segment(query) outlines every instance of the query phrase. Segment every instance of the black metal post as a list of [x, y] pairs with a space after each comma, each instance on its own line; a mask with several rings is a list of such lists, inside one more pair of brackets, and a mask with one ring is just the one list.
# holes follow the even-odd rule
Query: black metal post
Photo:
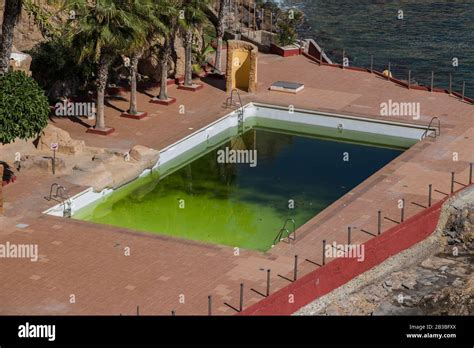
[[351, 245], [351, 228], [349, 225], [348, 230], [348, 245]]
[[269, 268], [267, 271], [267, 281], [266, 296], [268, 297], [270, 294], [270, 274], [271, 270]]
[[378, 235], [382, 234], [381, 233], [381, 225], [382, 221], [381, 220], [381, 215], [382, 213], [379, 209], [378, 214], [378, 226], [377, 224]]
[[137, 316], [141, 315], [139, 313], [139, 306], [137, 306]]
[[295, 255], [294, 268], [294, 281], [298, 280], [297, 279], [297, 267], [298, 259], [298, 255]]
[[469, 183], [470, 185], [472, 184], [473, 172], [473, 163], [470, 163], [469, 179]]
[[429, 184], [429, 190], [428, 203], [428, 207], [431, 207], [432, 203], [432, 184]]
[[452, 75], [450, 72], [449, 77], [449, 93], [451, 96], [452, 92]]
[[455, 176], [455, 172], [451, 172], [451, 194], [455, 193], [454, 192], [454, 188]]
[[405, 208], [405, 199], [402, 199], [401, 217], [401, 222], [404, 222]]
[[430, 91], [433, 92], [434, 88], [434, 71], [432, 71], [431, 78], [431, 86]]
[[326, 240], [323, 240], [323, 259], [322, 264], [325, 265], [325, 254], [326, 244]]
[[242, 282], [240, 285], [240, 297], [239, 312], [242, 312], [243, 308], [243, 297], [244, 285]]
[[172, 310], [171, 313], [172, 316], [175, 316], [176, 314], [174, 310]]
[[211, 316], [212, 314], [212, 296], [210, 295], [208, 295], [208, 315]]

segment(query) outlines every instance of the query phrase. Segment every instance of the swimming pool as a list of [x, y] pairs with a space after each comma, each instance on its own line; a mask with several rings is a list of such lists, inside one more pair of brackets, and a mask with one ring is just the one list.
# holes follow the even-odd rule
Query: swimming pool
[[[298, 228], [335, 201], [399, 155], [416, 141], [412, 140], [317, 126], [304, 125], [273, 119], [257, 118], [247, 122], [245, 131], [241, 135], [235, 127], [211, 138], [196, 148], [159, 167], [150, 174], [116, 191], [112, 194], [76, 212], [73, 218], [99, 223], [204, 242], [262, 251], [266, 251], [293, 230], [292, 218]], [[242, 163], [232, 163], [232, 158], [219, 162], [219, 156], [227, 152], [256, 154], [255, 160]], [[283, 235], [278, 235], [284, 226]]]

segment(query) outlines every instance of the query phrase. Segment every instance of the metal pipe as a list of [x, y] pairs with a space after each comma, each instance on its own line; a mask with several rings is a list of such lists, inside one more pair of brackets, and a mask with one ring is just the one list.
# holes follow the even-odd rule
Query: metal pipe
[[267, 271], [267, 281], [266, 296], [268, 297], [270, 294], [270, 274], [271, 270], [269, 268]]
[[243, 309], [243, 297], [244, 285], [242, 282], [240, 285], [240, 298], [239, 311], [241, 312]]
[[326, 244], [326, 240], [323, 240], [323, 259], [322, 264], [325, 265], [325, 254]]
[[402, 199], [401, 217], [401, 222], [404, 222], [405, 208], [405, 199]]
[[297, 279], [297, 267], [298, 259], [298, 255], [295, 255], [294, 268], [294, 281], [298, 280]]
[[210, 295], [208, 295], [208, 315], [211, 316], [212, 314], [212, 296]]
[[451, 194], [455, 193], [454, 192], [454, 188], [455, 176], [455, 172], [451, 172]]
[[381, 233], [381, 225], [382, 221], [381, 217], [382, 211], [379, 210], [378, 213], [378, 227], [377, 225], [378, 235], [382, 234]]
[[434, 86], [434, 71], [432, 71], [431, 78], [431, 86], [430, 91], [433, 92]]
[[469, 183], [470, 185], [472, 184], [473, 172], [473, 163], [470, 163], [469, 179]]
[[428, 207], [431, 207], [432, 203], [432, 184], [429, 184], [429, 190], [428, 203]]

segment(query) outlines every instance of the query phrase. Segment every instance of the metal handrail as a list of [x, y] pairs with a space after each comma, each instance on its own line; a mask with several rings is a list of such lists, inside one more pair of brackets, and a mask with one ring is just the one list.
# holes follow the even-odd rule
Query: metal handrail
[[[49, 201], [53, 200], [60, 203], [63, 207], [63, 216], [66, 217], [71, 217], [71, 208], [72, 204], [71, 199], [65, 188], [57, 183], [53, 183], [51, 186], [49, 196], [44, 198]], [[55, 193], [53, 194], [54, 189], [56, 189]], [[58, 199], [59, 196], [59, 201]]]
[[[433, 137], [436, 138], [441, 135], [441, 123], [439, 118], [435, 116], [430, 121], [424, 133], [423, 133], [421, 138], [424, 139], [429, 135], [428, 132], [434, 128], [435, 132]], [[433, 121], [437, 121], [438, 125], [438, 127], [437, 128], [433, 127], [432, 128]]]
[[[283, 234], [283, 232], [287, 232], [287, 234], [288, 242], [292, 241], [296, 241], [296, 223], [294, 219], [295, 218], [290, 218], [286, 219], [284, 224], [276, 236], [274, 240], [274, 245], [278, 242], [282, 241], [285, 238], [282, 238]], [[287, 227], [288, 222], [292, 222], [293, 226], [293, 232], [290, 233], [289, 229]], [[293, 237], [290, 236], [293, 235]]]

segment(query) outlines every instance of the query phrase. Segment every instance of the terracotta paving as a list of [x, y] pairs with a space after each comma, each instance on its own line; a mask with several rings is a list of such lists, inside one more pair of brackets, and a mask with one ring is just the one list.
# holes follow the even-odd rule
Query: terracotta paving
[[[169, 237], [152, 235], [79, 221], [43, 216], [41, 212], [53, 204], [43, 199], [53, 181], [61, 182], [73, 193], [85, 189], [69, 184], [66, 177], [54, 177], [43, 172], [25, 171], [20, 173], [15, 184], [4, 187], [5, 216], [0, 218], [0, 243], [38, 244], [40, 257], [38, 263], [20, 259], [0, 259], [0, 314], [136, 314], [136, 307], [140, 305], [140, 314], [184, 314], [207, 315], [207, 296], [212, 294], [213, 314], [235, 314], [225, 302], [237, 308], [239, 304], [239, 284], [244, 283], [244, 307], [262, 299], [250, 288], [265, 292], [266, 268], [272, 268], [272, 292], [290, 283], [276, 274], [291, 278], [295, 253], [299, 256], [298, 274], [303, 275], [318, 267], [304, 260], [308, 258], [320, 264], [322, 240], [344, 242], [347, 238], [347, 225], [353, 226], [353, 243], [362, 243], [373, 237], [361, 229], [375, 233], [377, 210], [394, 220], [399, 220], [398, 199], [405, 198], [407, 218], [422, 209], [410, 202], [426, 204], [429, 183], [438, 191], [450, 193], [450, 171], [456, 172], [456, 180], [467, 185], [470, 162], [474, 162], [474, 106], [444, 94], [408, 90], [370, 74], [320, 66], [301, 56], [284, 59], [274, 55], [259, 55], [259, 92], [254, 95], [243, 94], [243, 102], [256, 101], [270, 104], [331, 111], [378, 118], [381, 103], [390, 100], [404, 102], [416, 101], [421, 103], [422, 118], [416, 123], [427, 124], [434, 115], [441, 118], [441, 136], [436, 139], [428, 138], [414, 146], [311, 220], [297, 231], [297, 241], [290, 244], [281, 243], [267, 253], [242, 250], [236, 257], [232, 248], [188, 241]], [[126, 149], [136, 144], [161, 149], [226, 114], [225, 103], [227, 95], [222, 89], [225, 81], [205, 80], [205, 90], [194, 93], [170, 88], [170, 95], [179, 99], [175, 105], [165, 107], [147, 103], [150, 97], [142, 92], [139, 96], [140, 110], [150, 112], [150, 117], [140, 121], [121, 118], [119, 109], [126, 109], [127, 101], [111, 101], [113, 107], [107, 108], [107, 125], [116, 128], [116, 132], [108, 137], [86, 134], [84, 125], [63, 119], [55, 120], [56, 125], [70, 132], [72, 137], [84, 139], [88, 145]], [[305, 83], [306, 89], [298, 95], [271, 92], [267, 89], [276, 79]], [[383, 229], [393, 226], [394, 222], [383, 220]], [[444, 195], [434, 191], [433, 200], [441, 199]], [[411, 122], [408, 118], [394, 117], [389, 119]], [[453, 161], [453, 152], [458, 154], [459, 161]], [[75, 295], [75, 303], [70, 303], [70, 295]], [[156, 94], [158, 90], [150, 90], [148, 94]], [[184, 295], [184, 304], [180, 302], [180, 295]], [[185, 114], [178, 113], [184, 105]]]

